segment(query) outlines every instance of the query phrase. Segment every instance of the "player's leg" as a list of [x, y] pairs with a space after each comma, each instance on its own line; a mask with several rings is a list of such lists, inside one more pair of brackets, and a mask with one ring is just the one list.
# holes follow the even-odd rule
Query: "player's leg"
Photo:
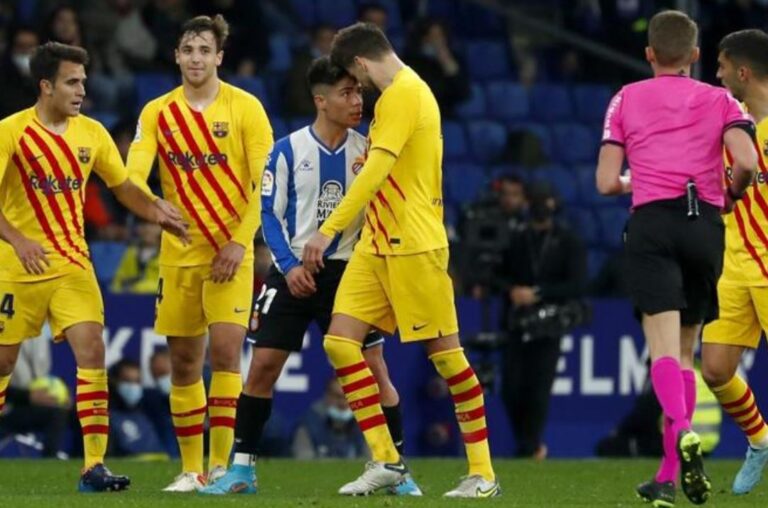
[[181, 457], [182, 471], [164, 490], [170, 492], [192, 492], [205, 485], [203, 462], [203, 435], [206, 412], [206, 395], [202, 375], [205, 352], [205, 335], [206, 329], [202, 301], [202, 281], [208, 267], [183, 267], [161, 266], [156, 308], [155, 332], [167, 336], [171, 365], [170, 409]]
[[64, 337], [69, 343], [74, 355], [77, 367], [76, 400], [76, 409], [82, 432], [84, 448], [84, 468], [79, 485], [80, 492], [94, 492], [124, 490], [131, 482], [126, 476], [113, 475], [104, 465], [109, 430], [108, 391], [103, 334], [104, 307], [95, 274], [90, 270], [71, 274], [55, 279], [55, 286], [50, 297], [49, 316], [52, 334], [56, 338]]
[[768, 327], [768, 314], [764, 300], [768, 293], [765, 288], [754, 288], [719, 284], [719, 289], [720, 318], [705, 327], [703, 336], [702, 359], [702, 375], [725, 412], [729, 414], [744, 433], [749, 443], [745, 461], [734, 480], [732, 490], [736, 495], [750, 492], [759, 482], [768, 459], [768, 429], [749, 385], [737, 372], [743, 352], [746, 348], [755, 349], [759, 344], [763, 326]]

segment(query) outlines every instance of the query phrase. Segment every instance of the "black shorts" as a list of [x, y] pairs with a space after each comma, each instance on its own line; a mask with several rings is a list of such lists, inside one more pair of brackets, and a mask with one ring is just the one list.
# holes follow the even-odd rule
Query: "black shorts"
[[[247, 339], [253, 346], [299, 352], [302, 348], [304, 335], [310, 323], [314, 320], [325, 335], [330, 324], [336, 292], [347, 262], [339, 260], [325, 260], [325, 267], [315, 278], [317, 291], [308, 298], [297, 298], [290, 294], [285, 277], [273, 266], [259, 294], [254, 296], [251, 321]], [[372, 332], [364, 339], [363, 350], [382, 344], [385, 339], [377, 332]]]
[[650, 315], [678, 309], [681, 313], [681, 325], [708, 323], [718, 317], [717, 283], [722, 271], [725, 242], [724, 235], [724, 225], [718, 209], [712, 205], [700, 201], [700, 216], [693, 221], [686, 217], [687, 207], [685, 197], [677, 199], [653, 202], [637, 208], [629, 219], [625, 246], [626, 252], [626, 274], [630, 296], [637, 311]]

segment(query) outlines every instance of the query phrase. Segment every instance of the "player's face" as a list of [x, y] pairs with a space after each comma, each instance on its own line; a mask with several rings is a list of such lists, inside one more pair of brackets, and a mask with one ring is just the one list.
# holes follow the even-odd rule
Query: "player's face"
[[176, 62], [179, 66], [182, 74], [183, 80], [193, 86], [200, 86], [217, 75], [217, 67], [222, 63], [223, 51], [217, 51], [216, 40], [214, 35], [210, 30], [199, 33], [189, 32], [183, 36], [179, 45], [175, 52]]
[[79, 115], [85, 94], [85, 87], [86, 75], [83, 65], [74, 62], [60, 61], [58, 72], [52, 83], [46, 80], [42, 80], [42, 93], [47, 96], [51, 104], [56, 111], [63, 116], [72, 117]]
[[322, 102], [322, 107], [328, 119], [333, 122], [344, 126], [353, 128], [359, 125], [362, 117], [362, 108], [363, 104], [361, 88], [357, 81], [349, 77], [345, 77], [335, 85], [329, 88]]
[[726, 57], [722, 51], [718, 57], [718, 64], [717, 77], [736, 99], [743, 100], [744, 88], [744, 82], [739, 75], [740, 71], [731, 60]]

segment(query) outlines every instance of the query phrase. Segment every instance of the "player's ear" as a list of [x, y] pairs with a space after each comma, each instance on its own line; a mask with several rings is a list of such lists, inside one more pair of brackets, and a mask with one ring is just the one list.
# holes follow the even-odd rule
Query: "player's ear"
[[180, 65], [179, 57], [180, 53], [177, 47], [174, 51], [175, 59], [175, 63], [178, 65]]
[[217, 67], [221, 65], [223, 61], [223, 58], [224, 54], [223, 50], [221, 50], [217, 52], [216, 57], [216, 65]]
[[46, 79], [42, 79], [39, 83], [40, 90], [40, 94], [48, 96], [52, 95], [53, 91], [53, 83], [50, 81]]
[[326, 107], [326, 97], [320, 94], [314, 94], [313, 97], [314, 104], [317, 110], [320, 111], [325, 111]]
[[645, 55], [646, 61], [652, 64], [656, 62], [655, 54], [653, 48], [649, 46], [648, 45], [645, 49]]
[[700, 49], [699, 47], [695, 47], [692, 51], [691, 58], [691, 63], [694, 63], [700, 60]]

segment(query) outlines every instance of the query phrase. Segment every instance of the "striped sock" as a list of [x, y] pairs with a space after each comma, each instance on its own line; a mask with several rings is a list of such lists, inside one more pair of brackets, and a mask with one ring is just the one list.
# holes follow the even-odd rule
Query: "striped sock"
[[91, 369], [77, 368], [76, 397], [76, 403], [77, 415], [81, 426], [84, 446], [84, 466], [86, 470], [97, 464], [103, 463], [107, 447], [109, 428], [108, 395], [107, 374], [105, 369]]
[[491, 463], [485, 414], [483, 390], [472, 368], [469, 364], [463, 352], [463, 347], [432, 354], [429, 358], [434, 364], [438, 372], [447, 382], [454, 402], [456, 415], [465, 445], [469, 466], [469, 475], [480, 475], [488, 481], [492, 481], [496, 478]]
[[202, 379], [191, 385], [185, 386], [177, 386], [172, 384], [170, 396], [170, 407], [172, 415], [172, 419], [179, 446], [182, 463], [182, 471], [203, 474], [203, 426], [206, 414], [206, 394]]
[[5, 376], [0, 376], [0, 413], [3, 409], [5, 404], [6, 396], [6, 391], [9, 384], [11, 378], [11, 374]]
[[768, 428], [760, 412], [753, 394], [750, 388], [737, 373], [733, 378], [724, 385], [711, 389], [725, 411], [730, 415], [745, 434], [752, 448], [768, 448]]
[[242, 379], [239, 373], [220, 371], [213, 371], [208, 396], [208, 409], [210, 433], [209, 440], [209, 471], [218, 466], [227, 467], [234, 439], [235, 420], [238, 398], [242, 389]]
[[400, 459], [399, 455], [389, 432], [380, 402], [378, 385], [365, 361], [361, 351], [361, 344], [349, 339], [333, 336], [325, 335], [324, 348], [335, 371], [350, 406], [371, 450], [373, 460], [386, 463], [397, 463]]

